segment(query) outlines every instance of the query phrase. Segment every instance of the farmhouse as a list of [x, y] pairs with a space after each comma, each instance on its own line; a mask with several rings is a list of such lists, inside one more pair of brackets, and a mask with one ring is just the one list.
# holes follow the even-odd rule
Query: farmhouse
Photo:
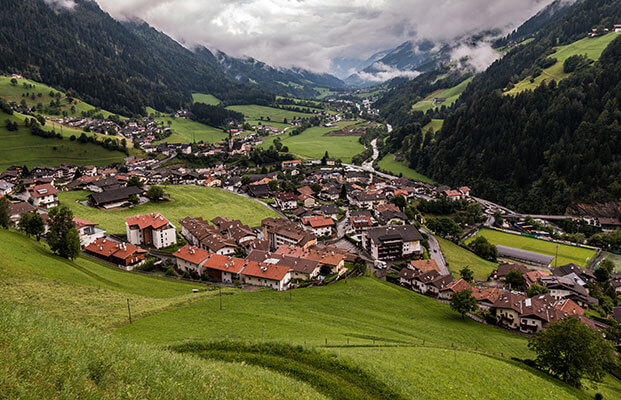
[[168, 247], [176, 242], [176, 228], [166, 218], [159, 213], [148, 214], [126, 218], [126, 231], [127, 237], [130, 243], [136, 245], [142, 245], [153, 246], [158, 249]]
[[131, 244], [117, 242], [104, 238], [99, 238], [85, 247], [85, 251], [88, 253], [110, 262], [116, 264], [126, 267], [130, 267], [140, 263], [145, 260], [146, 251], [138, 247]]
[[405, 225], [401, 226], [395, 226], [371, 228], [363, 232], [362, 244], [365, 249], [370, 252], [374, 259], [385, 260], [397, 259], [417, 254], [422, 254], [422, 250], [421, 243], [422, 237], [416, 228], [410, 225]]
[[50, 184], [43, 184], [34, 186], [28, 190], [29, 198], [32, 199], [32, 203], [35, 207], [48, 209], [59, 206], [58, 199], [57, 195], [59, 191], [55, 187]]

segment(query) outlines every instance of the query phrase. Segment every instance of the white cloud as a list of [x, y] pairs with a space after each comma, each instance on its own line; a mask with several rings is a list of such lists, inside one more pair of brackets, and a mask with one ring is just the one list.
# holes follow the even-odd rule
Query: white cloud
[[[234, 56], [250, 56], [274, 65], [303, 67], [318, 71], [330, 71], [332, 61], [337, 58], [365, 59], [378, 51], [393, 47], [407, 40], [429, 39], [433, 41], [448, 41], [466, 34], [499, 27], [507, 31], [513, 29], [553, 0], [544, 0], [332, 0], [96, 0], [103, 9], [117, 18], [140, 18], [188, 46], [203, 45], [212, 49], [219, 49]], [[72, 0], [47, 0], [56, 3], [66, 3]]]
[[53, 8], [58, 9], [60, 8], [65, 9], [71, 9], [75, 6], [75, 2], [72, 0], [44, 0], [46, 4], [47, 4]]
[[382, 82], [398, 77], [406, 77], [412, 79], [420, 75], [421, 73], [417, 71], [405, 70], [400, 70], [397, 68], [384, 64], [380, 62], [375, 62], [372, 66], [375, 72], [370, 73], [362, 71], [358, 72], [356, 75], [362, 79], [366, 81], [375, 82]]
[[475, 46], [466, 44], [462, 44], [451, 51], [451, 60], [460, 62], [462, 65], [467, 64], [479, 72], [483, 71], [496, 60], [500, 57], [500, 53], [492, 48], [491, 44], [484, 42], [480, 42]]

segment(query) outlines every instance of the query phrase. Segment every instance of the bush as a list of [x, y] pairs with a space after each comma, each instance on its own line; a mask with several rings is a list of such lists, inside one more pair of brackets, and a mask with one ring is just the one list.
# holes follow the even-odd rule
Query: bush
[[165, 274], [167, 276], [172, 276], [177, 277], [178, 275], [175, 270], [171, 265], [166, 271]]

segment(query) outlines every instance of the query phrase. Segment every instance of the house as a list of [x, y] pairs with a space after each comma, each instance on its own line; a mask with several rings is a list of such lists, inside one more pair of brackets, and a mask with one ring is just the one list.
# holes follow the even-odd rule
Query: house
[[511, 263], [507, 263], [499, 265], [497, 269], [492, 271], [489, 277], [494, 280], [504, 280], [505, 278], [511, 271], [516, 270], [520, 272], [521, 274], [525, 274], [529, 272], [529, 269], [525, 266], [521, 264]]
[[97, 223], [90, 222], [79, 218], [74, 217], [73, 220], [75, 227], [78, 232], [81, 246], [86, 247], [97, 240], [105, 237], [106, 231], [101, 229], [97, 228]]
[[283, 265], [264, 263], [260, 264], [256, 262], [249, 262], [242, 271], [241, 274], [241, 281], [246, 284], [258, 286], [267, 286], [279, 291], [287, 290], [289, 287], [293, 271], [288, 267]]
[[343, 274], [345, 271], [345, 262], [346, 256], [345, 252], [337, 250], [336, 248], [328, 247], [321, 247], [317, 245], [305, 248], [297, 246], [285, 245], [281, 245], [275, 252], [275, 254], [308, 260], [317, 261], [322, 269], [331, 271], [329, 273], [334, 273]]
[[58, 199], [57, 195], [59, 191], [55, 187], [50, 184], [43, 184], [41, 185], [37, 185], [33, 187], [28, 190], [29, 198], [32, 199], [32, 203], [35, 207], [48, 209], [59, 206]]
[[303, 217], [301, 222], [305, 225], [310, 227], [313, 232], [317, 237], [321, 237], [330, 236], [333, 234], [335, 225], [334, 220], [330, 218], [322, 216], [312, 216], [308, 217]]
[[358, 190], [352, 192], [347, 195], [349, 201], [351, 205], [361, 209], [365, 209], [372, 210], [376, 205], [385, 204], [386, 202], [386, 198], [383, 194], [377, 193], [369, 193]]
[[269, 241], [269, 249], [274, 250], [282, 245], [291, 245], [305, 247], [311, 246], [317, 242], [317, 238], [312, 232], [302, 229], [299, 225], [284, 218], [269, 218], [262, 220], [263, 238]]
[[463, 198], [469, 198], [470, 196], [471, 190], [470, 188], [466, 186], [463, 186], [458, 189], [459, 191], [463, 196]]
[[166, 218], [159, 213], [148, 214], [126, 218], [126, 233], [129, 243], [136, 245], [142, 245], [153, 246], [158, 249], [164, 248], [176, 243], [176, 231], [175, 226], [170, 223]]
[[11, 221], [14, 226], [18, 225], [20, 220], [23, 213], [28, 213], [32, 212], [37, 209], [27, 202], [19, 202], [15, 203], [9, 203], [9, 216]]
[[489, 308], [494, 312], [499, 324], [514, 329], [519, 328], [520, 322], [520, 316], [523, 310], [523, 302], [527, 297], [517, 294], [508, 292], [506, 293], [503, 292]]
[[551, 276], [541, 277], [539, 281], [542, 285], [548, 288], [550, 294], [554, 299], [559, 300], [567, 298], [572, 300], [582, 307], [586, 307], [591, 304], [597, 304], [598, 300], [591, 297], [586, 289], [575, 281], [567, 277]]
[[391, 210], [387, 210], [379, 213], [377, 218], [380, 225], [403, 225], [407, 224], [409, 220], [403, 212], [399, 211], [396, 212]]
[[314, 192], [312, 188], [308, 186], [305, 186], [298, 188], [297, 191], [300, 195], [310, 196], [314, 196], [315, 193]]
[[222, 186], [222, 183], [220, 179], [212, 176], [213, 177], [208, 177], [203, 181], [203, 185], [207, 187], [218, 187]]
[[467, 282], [463, 279], [459, 279], [450, 283], [444, 287], [440, 288], [438, 298], [445, 300], [451, 300], [454, 294], [461, 291], [466, 290], [472, 292], [473, 290], [472, 286]]
[[321, 206], [318, 210], [320, 214], [326, 217], [331, 218], [334, 220], [337, 220], [339, 215], [339, 207], [334, 204], [329, 204]]
[[492, 306], [498, 299], [503, 292], [497, 288], [478, 288], [474, 287], [472, 291], [472, 295], [477, 301], [479, 308], [483, 310], [489, 310]]
[[410, 262], [407, 268], [412, 270], [418, 273], [424, 273], [433, 270], [439, 273], [440, 269], [435, 260], [431, 259], [425, 259], [421, 260], [414, 260]]
[[422, 273], [415, 273], [411, 278], [411, 289], [419, 293], [423, 294], [427, 293], [428, 289], [427, 284], [441, 276], [439, 272], [434, 270], [432, 270]]
[[94, 207], [109, 209], [123, 206], [128, 204], [132, 195], [140, 196], [143, 190], [135, 186], [129, 186], [118, 189], [96, 193], [89, 194], [89, 203]]
[[594, 273], [574, 263], [563, 265], [553, 269], [552, 274], [555, 276], [565, 276], [574, 273], [584, 281], [587, 282], [592, 281], [596, 279]]
[[86, 189], [92, 192], [97, 193], [119, 189], [124, 186], [117, 178], [113, 177], [105, 178], [93, 181], [87, 185]]
[[615, 30], [613, 31], [617, 33], [621, 32], [621, 24], [615, 24], [613, 28]]
[[302, 163], [302, 161], [300, 160], [288, 160], [286, 161], [282, 161], [281, 164], [282, 169], [295, 168], [299, 167]]
[[255, 185], [252, 184], [248, 186], [248, 192], [252, 197], [261, 198], [266, 198], [269, 196], [270, 192], [269, 186], [267, 184], [263, 184]]
[[[426, 283], [427, 290], [426, 294], [436, 297], [440, 297], [439, 296], [442, 290], [443, 290], [454, 282], [454, 279], [451, 274], [446, 275], [440, 275]], [[452, 294], [450, 296], [452, 299]]]
[[539, 270], [532, 270], [527, 272], [523, 275], [524, 277], [526, 282], [526, 286], [529, 287], [533, 284], [538, 282], [540, 278], [544, 277], [549, 275], [549, 274], [543, 271]]
[[362, 233], [362, 243], [364, 248], [371, 254], [374, 259], [383, 260], [389, 260], [409, 257], [415, 255], [422, 255], [423, 252], [421, 244], [422, 237], [418, 230], [413, 226], [409, 225], [394, 225], [387, 227], [380, 227], [370, 228]]
[[183, 271], [194, 272], [200, 275], [207, 274], [211, 280], [219, 282], [230, 283], [241, 280], [240, 272], [244, 269], [247, 264], [246, 260], [234, 257], [211, 253], [193, 246], [187, 245], [173, 253], [177, 261], [177, 268]]
[[248, 255], [247, 260], [256, 262], [260, 264], [262, 263], [282, 265], [288, 267], [292, 270], [292, 279], [298, 279], [307, 280], [316, 278], [320, 273], [321, 265], [319, 261], [305, 258], [291, 256], [254, 249]]
[[362, 232], [370, 228], [374, 225], [372, 218], [370, 216], [362, 215], [360, 216], [350, 216], [349, 220], [349, 224], [355, 234], [362, 234]]
[[535, 333], [542, 329], [550, 323], [555, 322], [563, 318], [566, 314], [554, 306], [555, 301], [550, 295], [546, 294], [525, 299], [521, 302], [523, 303], [519, 318], [519, 328], [521, 332], [528, 333]]
[[13, 183], [8, 182], [4, 180], [0, 180], [0, 196], [5, 196], [11, 193], [13, 190], [15, 186]]
[[446, 190], [442, 192], [443, 196], [449, 199], [450, 200], [458, 200], [462, 199], [464, 195], [461, 192], [457, 190]]
[[295, 193], [287, 192], [283, 192], [275, 194], [275, 202], [277, 206], [283, 210], [292, 210], [297, 208], [297, 196]]
[[131, 244], [118, 242], [103, 238], [98, 238], [87, 246], [85, 247], [85, 251], [88, 253], [112, 263], [126, 267], [133, 267], [143, 262], [147, 253], [147, 251]]

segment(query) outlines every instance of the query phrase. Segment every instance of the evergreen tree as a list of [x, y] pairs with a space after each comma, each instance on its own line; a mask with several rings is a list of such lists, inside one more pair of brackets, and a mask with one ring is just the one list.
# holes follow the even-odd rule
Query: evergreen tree
[[49, 223], [48, 243], [52, 251], [62, 257], [70, 259], [74, 259], [79, 255], [80, 247], [79, 236], [74, 224], [72, 211], [66, 206], [52, 208], [49, 212]]

